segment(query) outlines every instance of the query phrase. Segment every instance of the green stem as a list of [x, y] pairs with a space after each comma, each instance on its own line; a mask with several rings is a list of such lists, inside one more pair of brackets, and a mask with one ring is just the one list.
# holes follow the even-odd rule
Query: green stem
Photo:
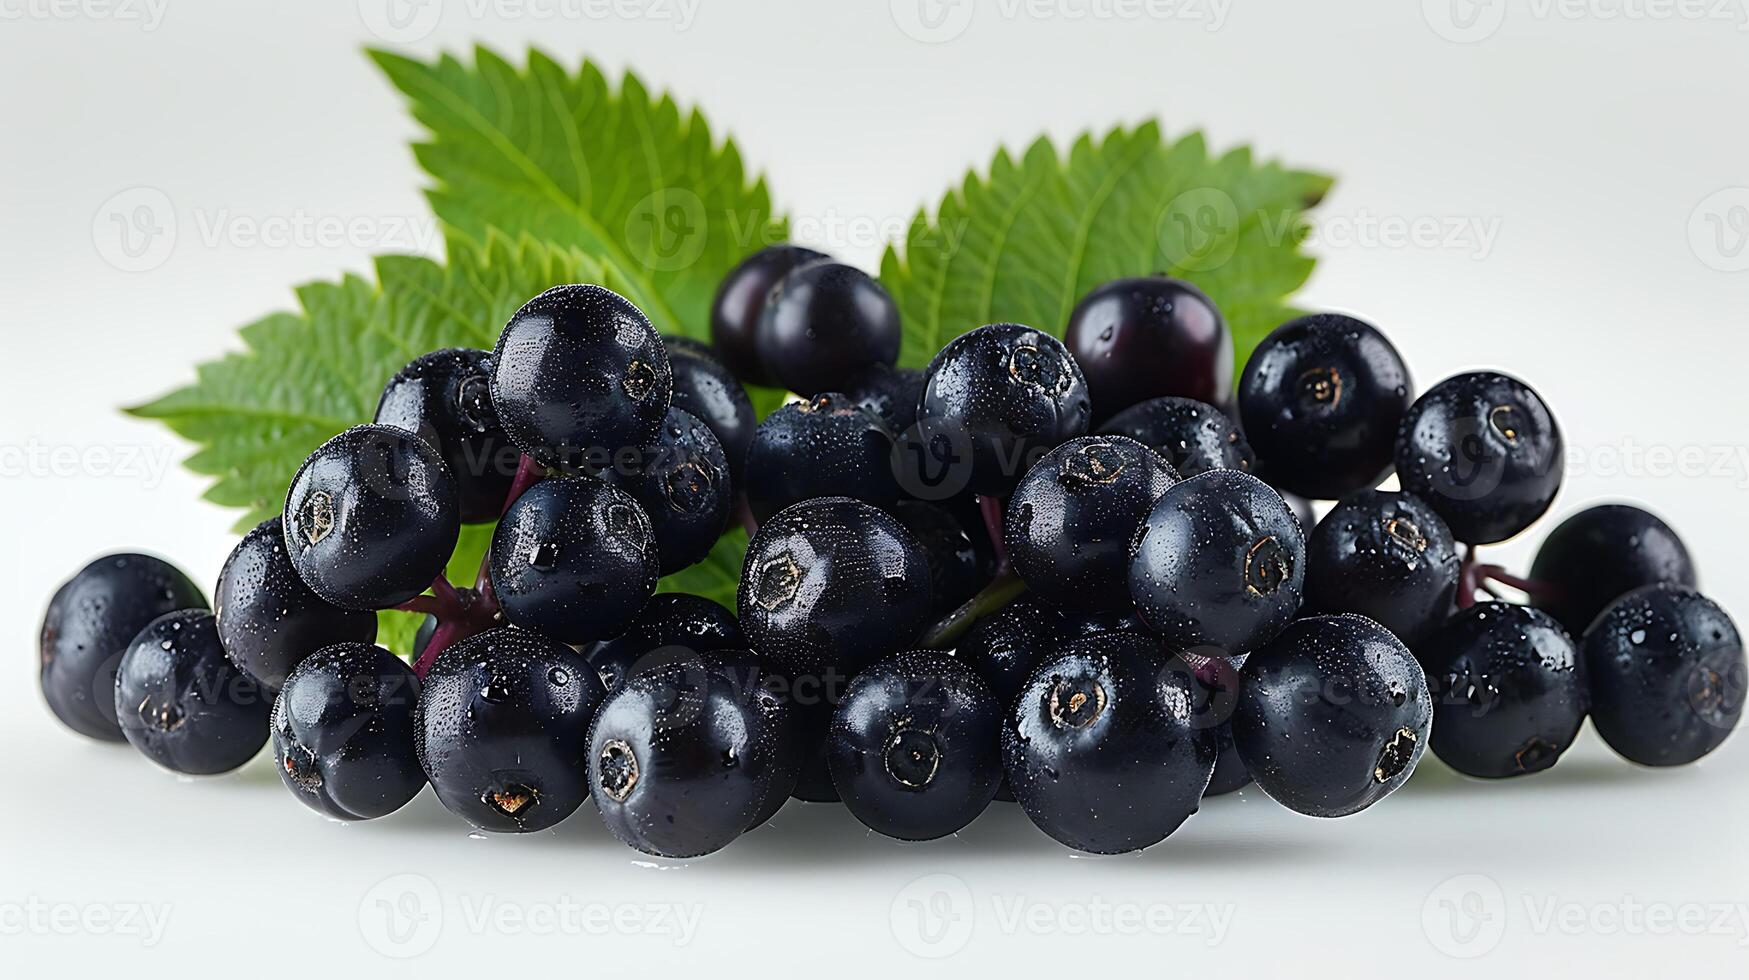
[[924, 637], [923, 647], [938, 649], [953, 644], [979, 619], [1005, 606], [1027, 590], [1025, 584], [1010, 571], [999, 575], [979, 593], [934, 626]]

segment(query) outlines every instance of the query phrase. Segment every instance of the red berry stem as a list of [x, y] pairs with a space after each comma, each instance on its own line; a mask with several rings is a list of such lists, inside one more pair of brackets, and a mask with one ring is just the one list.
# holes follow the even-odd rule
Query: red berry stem
[[1003, 534], [1003, 509], [1001, 500], [996, 497], [978, 494], [977, 498], [987, 536], [997, 559], [999, 577], [1008, 569], [1009, 565]]
[[1555, 596], [1559, 590], [1552, 584], [1511, 574], [1499, 565], [1482, 565], [1477, 570], [1481, 578], [1494, 581], [1524, 593], [1533, 598], [1550, 598]]
[[1477, 549], [1473, 546], [1465, 546], [1455, 601], [1459, 610], [1466, 610], [1476, 605], [1476, 596], [1481, 584], [1477, 569]]
[[506, 497], [501, 513], [507, 513], [510, 508], [530, 487], [547, 477], [547, 469], [525, 454], [520, 456], [518, 468]]
[[443, 607], [441, 601], [435, 596], [430, 596], [422, 594], [393, 607], [397, 610], [406, 612], [424, 614], [436, 616], [441, 614]]

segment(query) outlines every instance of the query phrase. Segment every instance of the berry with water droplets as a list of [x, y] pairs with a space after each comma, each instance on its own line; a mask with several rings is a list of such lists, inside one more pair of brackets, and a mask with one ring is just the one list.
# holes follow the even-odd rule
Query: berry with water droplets
[[286, 552], [281, 518], [273, 517], [244, 535], [223, 566], [215, 593], [217, 629], [226, 654], [238, 668], [270, 690], [277, 690], [301, 661], [322, 648], [341, 643], [371, 644], [376, 638], [379, 617], [373, 611], [349, 610], [334, 606], [313, 592], [296, 572]]
[[747, 454], [758, 420], [746, 390], [708, 346], [688, 338], [665, 337], [664, 342], [669, 358], [674, 380], [672, 407], [688, 412], [709, 427], [721, 445], [728, 460], [732, 479], [738, 483], [742, 479]]
[[374, 424], [352, 427], [329, 440], [308, 457], [293, 480], [285, 502], [282, 522], [285, 542], [292, 565], [309, 588], [328, 603], [348, 609], [365, 610], [390, 608], [424, 592], [443, 570], [456, 545], [461, 525], [456, 481], [438, 455], [424, 440], [402, 429]]
[[572, 814], [589, 794], [586, 753], [589, 724], [606, 693], [596, 672], [566, 645], [520, 628], [498, 628], [457, 643], [438, 655], [424, 679], [415, 717], [416, 755], [442, 804], [483, 831], [525, 833], [548, 829]]
[[1305, 568], [1303, 535], [1299, 523], [1279, 494], [1256, 478], [1234, 470], [1213, 470], [1170, 486], [1153, 507], [1130, 551], [1129, 589], [1143, 620], [1173, 648], [1229, 656], [1252, 651], [1268, 641], [1292, 620], [1300, 605]]
[[427, 781], [415, 752], [415, 714], [420, 688], [419, 680], [405, 662], [379, 647], [363, 642], [338, 644], [321, 649], [304, 659], [286, 680], [274, 704], [271, 727], [276, 767], [283, 782], [300, 801], [321, 813], [343, 820], [375, 819], [398, 810], [419, 793]]
[[761, 522], [791, 504], [818, 497], [850, 496], [887, 509], [899, 498], [899, 486], [892, 467], [892, 434], [878, 417], [842, 394], [831, 392], [782, 406], [758, 425], [748, 456], [749, 464], [744, 489], [754, 517]]
[[545, 291], [518, 310], [505, 326], [493, 355], [492, 400], [504, 428], [522, 452], [546, 466], [574, 469], [601, 468], [618, 452], [649, 447], [672, 404], [673, 372], [662, 341], [643, 313], [622, 296], [596, 285], [561, 285]]
[[661, 575], [668, 575], [704, 560], [727, 527], [733, 505], [730, 464], [714, 433], [697, 418], [680, 409], [671, 409], [654, 446], [629, 457], [630, 465], [617, 465], [602, 472], [602, 478], [630, 494], [642, 507], [651, 524]]
[[40, 685], [45, 700], [58, 719], [74, 731], [91, 738], [119, 742], [124, 738], [116, 720], [114, 691], [117, 667], [135, 636], [160, 616], [183, 609], [208, 607], [204, 594], [183, 572], [161, 559], [141, 554], [114, 554], [94, 560], [58, 588], [48, 606], [40, 630]]
[[432, 352], [415, 359], [392, 378], [379, 399], [374, 421], [417, 434], [436, 450], [456, 482], [462, 523], [495, 522], [518, 470], [520, 453], [499, 422], [491, 397], [492, 361], [487, 351], [453, 348]]
[[814, 672], [833, 667], [847, 678], [874, 661], [909, 647], [925, 628], [932, 598], [927, 562], [920, 545], [896, 519], [866, 503], [842, 497], [811, 499], [785, 509], [761, 526], [749, 546], [738, 596], [738, 621], [751, 644], [779, 672]]
[[134, 638], [121, 658], [113, 693], [116, 716], [125, 739], [155, 763], [175, 772], [192, 775], [209, 775], [227, 772], [248, 763], [267, 740], [272, 696], [239, 670], [225, 656], [212, 615], [201, 608], [169, 613], [153, 621]]
[[831, 260], [826, 254], [787, 243], [780, 243], [763, 248], [744, 259], [725, 276], [716, 293], [710, 315], [712, 345], [730, 370], [744, 382], [777, 387], [778, 381], [760, 360], [756, 340], [764, 309], [772, 289], [792, 271], [802, 265]]
[[1369, 490], [1346, 497], [1316, 526], [1307, 541], [1306, 612], [1360, 614], [1376, 620], [1408, 643], [1442, 623], [1452, 610], [1461, 570], [1461, 560], [1443, 520], [1423, 501], [1411, 494]]
[[1538, 394], [1519, 380], [1498, 373], [1478, 372], [1450, 377], [1425, 393], [1404, 417], [1398, 440], [1396, 464], [1401, 486], [1429, 503], [1446, 521], [1456, 540], [1471, 544], [1487, 544], [1512, 538], [1538, 520], [1548, 509], [1561, 486], [1565, 463], [1565, 443], [1558, 423]]
[[795, 784], [795, 757], [784, 742], [790, 733], [786, 705], [766, 688], [756, 671], [706, 658], [696, 658], [647, 670], [629, 678], [601, 706], [588, 737], [589, 779], [602, 819], [616, 838], [643, 852], [667, 858], [691, 858], [715, 852], [767, 818]]
[[878, 281], [852, 266], [834, 262], [819, 262], [797, 266], [780, 281], [766, 299], [756, 335], [756, 348], [760, 361], [781, 386], [806, 396], [843, 389], [874, 365], [892, 366], [896, 361], [901, 341], [900, 318], [896, 303]]
[[1646, 586], [1621, 597], [1599, 616], [1584, 637], [1583, 650], [1591, 693], [1591, 717], [1598, 732], [1617, 755], [1644, 766], [1675, 766], [1694, 762], [1719, 747], [1740, 722], [1748, 682], [1742, 639], [1732, 619], [1714, 602], [1691, 589], [1669, 584]]
[[585, 652], [587, 660], [598, 672], [608, 690], [617, 690], [626, 678], [650, 667], [725, 650], [735, 650], [745, 646], [745, 640], [732, 614], [718, 603], [700, 596], [683, 593], [662, 593], [651, 598], [626, 630], [613, 638], [596, 643]]
[[1547, 770], [1572, 745], [1586, 716], [1588, 697], [1583, 664], [1571, 638], [1554, 619], [1536, 609], [1503, 602], [1482, 602], [1462, 611], [1413, 647], [1423, 666], [1434, 701], [1434, 724], [1429, 747], [1440, 760], [1462, 773], [1479, 778], [1503, 778]]
[[1036, 826], [1066, 846], [1094, 853], [1121, 853], [1146, 848], [1166, 838], [1196, 811], [1217, 759], [1213, 732], [1198, 725], [1193, 675], [1182, 661], [1162, 661], [1154, 643], [1130, 633], [1107, 633], [1074, 641], [1036, 668], [1009, 712], [1001, 733], [1005, 773], [1012, 792]]
[[1239, 386], [1238, 402], [1248, 440], [1260, 458], [1267, 461], [1271, 482], [1290, 492], [1317, 499], [1335, 499], [1376, 486], [1391, 469], [1399, 424], [1413, 399], [1412, 381], [1400, 354], [1378, 330], [1362, 320], [1338, 314], [1320, 314], [1295, 319], [1272, 332], [1250, 357]]
[[949, 471], [946, 478], [978, 495], [1005, 495], [1048, 450], [1087, 431], [1091, 414], [1087, 385], [1080, 369], [1060, 340], [1020, 324], [1002, 323], [980, 327], [951, 341], [929, 364], [917, 416], [918, 429], [913, 440], [920, 452]]
[[1425, 674], [1406, 646], [1385, 628], [1363, 617], [1348, 614], [1297, 620], [1267, 646], [1249, 656], [1241, 672], [1241, 690], [1231, 725], [1236, 746], [1245, 767], [1267, 795], [1293, 810], [1315, 817], [1339, 817], [1359, 812], [1389, 795], [1407, 781], [1426, 747], [1432, 720], [1432, 705]]
[[506, 618], [513, 624], [573, 645], [612, 637], [625, 629], [654, 592], [659, 576], [659, 562], [650, 518], [630, 495], [597, 479], [585, 477], [543, 480], [533, 486], [510, 507], [494, 534], [488, 562], [491, 582]]
[[1250, 472], [1254, 465], [1254, 453], [1244, 435], [1230, 417], [1212, 405], [1186, 398], [1162, 397], [1138, 403], [1110, 418], [1098, 429], [1099, 433], [1126, 436], [1150, 447], [1166, 459], [1181, 476], [1190, 477], [1214, 469], [1225, 468]]
[[1003, 537], [1014, 570], [1040, 600], [1062, 607], [1085, 609], [1127, 609], [1133, 604], [1128, 590], [1129, 546], [1158, 500], [1179, 478], [1165, 459], [1141, 443], [1123, 436], [1082, 436], [1054, 448], [1021, 480], [1007, 503]]
[[873, 665], [855, 677], [836, 711], [828, 739], [828, 759], [833, 782], [845, 805], [860, 822], [879, 833], [903, 840], [932, 840], [955, 833], [975, 819], [990, 803], [1003, 776], [998, 740], [1004, 709], [988, 685], [961, 661], [934, 651], [908, 652]]
[[1638, 507], [1622, 504], [1595, 506], [1568, 518], [1543, 540], [1529, 575], [1540, 588], [1531, 595], [1532, 603], [1552, 615], [1573, 634], [1580, 636], [1603, 611], [1622, 595], [1648, 585], [1665, 583], [1692, 588], [1697, 584], [1696, 571], [1687, 548], [1676, 532], [1658, 517]]
[[1210, 403], [1225, 402], [1231, 393], [1234, 354], [1232, 340], [1220, 312], [1206, 295], [1189, 283], [1164, 276], [1117, 279], [1097, 287], [1081, 299], [1070, 315], [1064, 341], [1086, 374], [1096, 417], [1102, 420], [1147, 399], [1171, 395]]

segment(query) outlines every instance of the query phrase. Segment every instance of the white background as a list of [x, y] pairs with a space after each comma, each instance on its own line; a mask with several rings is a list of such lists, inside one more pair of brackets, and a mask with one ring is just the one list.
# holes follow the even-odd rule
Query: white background
[[[118, 966], [130, 976], [657, 970], [655, 975], [960, 974], [976, 967], [1105, 975], [1457, 975], [1475, 954], [1494, 973], [1741, 975], [1749, 957], [1749, 745], [1741, 737], [1699, 765], [1668, 773], [1630, 769], [1589, 732], [1553, 772], [1508, 785], [1464, 781], [1429, 758], [1405, 790], [1370, 812], [1336, 823], [1294, 816], [1253, 791], [1215, 801], [1164, 845], [1130, 858], [1078, 859], [999, 804], [955, 840], [907, 847], [868, 835], [840, 808], [797, 805], [717, 857], [680, 866], [648, 862], [612, 841], [587, 809], [552, 834], [475, 840], [427, 794], [391, 820], [337, 827], [294, 804], [262, 760], [232, 777], [186, 782], [59, 728], [39, 701], [34, 650], [41, 610], [55, 585], [95, 554], [119, 548], [159, 551], [210, 583], [230, 546], [233, 515], [198, 500], [203, 483], [173, 465], [187, 449], [162, 429], [117, 414], [190, 378], [192, 365], [236, 347], [234, 327], [290, 302], [293, 283], [367, 268], [370, 253], [433, 247], [402, 103], [359, 52], [368, 42], [426, 54], [484, 41], [511, 55], [534, 41], [568, 63], [587, 55], [703, 107], [769, 181], [806, 240], [874, 268], [881, 241], [995, 149], [1149, 118], [1340, 175], [1314, 244], [1323, 262], [1301, 302], [1359, 312], [1386, 328], [1426, 385], [1458, 369], [1497, 365], [1531, 380], [1557, 409], [1577, 454], [1558, 512], [1610, 496], [1650, 502], [1686, 534], [1710, 594], [1749, 612], [1743, 516], [1749, 482], [1743, 327], [1749, 304], [1749, 36], [1738, 0], [1481, 3], [1441, 0], [1145, 2], [640, 0], [613, 9], [562, 0], [415, 4], [398, 32], [378, 2], [239, 3], [234, 0], [0, 0], [0, 314], [8, 366], [0, 395], [0, 619], [7, 666], [0, 688], [0, 958], [12, 973]], [[148, 272], [117, 269], [113, 214], [139, 186], [168, 198], [178, 226]], [[251, 242], [249, 232], [339, 219], [368, 229], [346, 242]], [[169, 916], [155, 943], [97, 919], [143, 905]], [[1495, 553], [1510, 565], [1527, 562], [1541, 529]], [[655, 906], [676, 906], [697, 929], [678, 938]]]

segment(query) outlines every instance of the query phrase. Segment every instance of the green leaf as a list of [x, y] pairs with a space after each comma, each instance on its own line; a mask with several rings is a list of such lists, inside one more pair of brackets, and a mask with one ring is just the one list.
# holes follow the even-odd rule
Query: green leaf
[[1260, 339], [1292, 314], [1284, 300], [1310, 276], [1314, 261], [1299, 249], [1304, 236], [1303, 213], [1322, 199], [1332, 182], [1325, 176], [1254, 161], [1246, 148], [1211, 157], [1200, 134], [1164, 142], [1155, 123], [1115, 130], [1099, 140], [1083, 135], [1064, 158], [1045, 138], [1034, 143], [1019, 161], [999, 151], [986, 176], [971, 174], [942, 200], [933, 217], [920, 211], [909, 229], [902, 253], [890, 247], [883, 259], [881, 279], [901, 306], [905, 338], [900, 364], [920, 368], [954, 336], [989, 322], [1014, 321], [1061, 336], [1077, 299], [1099, 284], [1115, 278], [1163, 273], [1194, 281], [1220, 305], [1235, 339], [1236, 364], [1241, 365]]
[[287, 486], [306, 455], [342, 429], [371, 420], [383, 387], [396, 371], [421, 354], [447, 346], [491, 348], [507, 317], [529, 298], [555, 283], [617, 280], [606, 268], [575, 251], [490, 234], [482, 245], [452, 239], [448, 266], [420, 257], [388, 256], [376, 261], [377, 283], [351, 275], [336, 283], [315, 283], [298, 288], [299, 311], [271, 315], [242, 329], [245, 350], [199, 366], [193, 383], [128, 412], [161, 421], [199, 447], [186, 464], [195, 472], [216, 478], [204, 496], [216, 503], [246, 509], [239, 530], [280, 512]]
[[670, 96], [652, 94], [630, 73], [615, 87], [588, 61], [574, 74], [537, 50], [520, 69], [485, 48], [477, 48], [471, 65], [447, 55], [430, 64], [381, 50], [371, 56], [410, 101], [413, 114], [430, 132], [414, 149], [419, 163], [437, 181], [427, 194], [438, 218], [476, 237], [491, 229], [575, 247], [624, 273], [623, 292], [663, 331], [705, 339], [710, 302], [723, 275], [745, 255], [787, 236], [787, 224], [774, 216], [763, 179], [749, 183], [735, 144], [717, 141], [697, 111], [682, 112]]

